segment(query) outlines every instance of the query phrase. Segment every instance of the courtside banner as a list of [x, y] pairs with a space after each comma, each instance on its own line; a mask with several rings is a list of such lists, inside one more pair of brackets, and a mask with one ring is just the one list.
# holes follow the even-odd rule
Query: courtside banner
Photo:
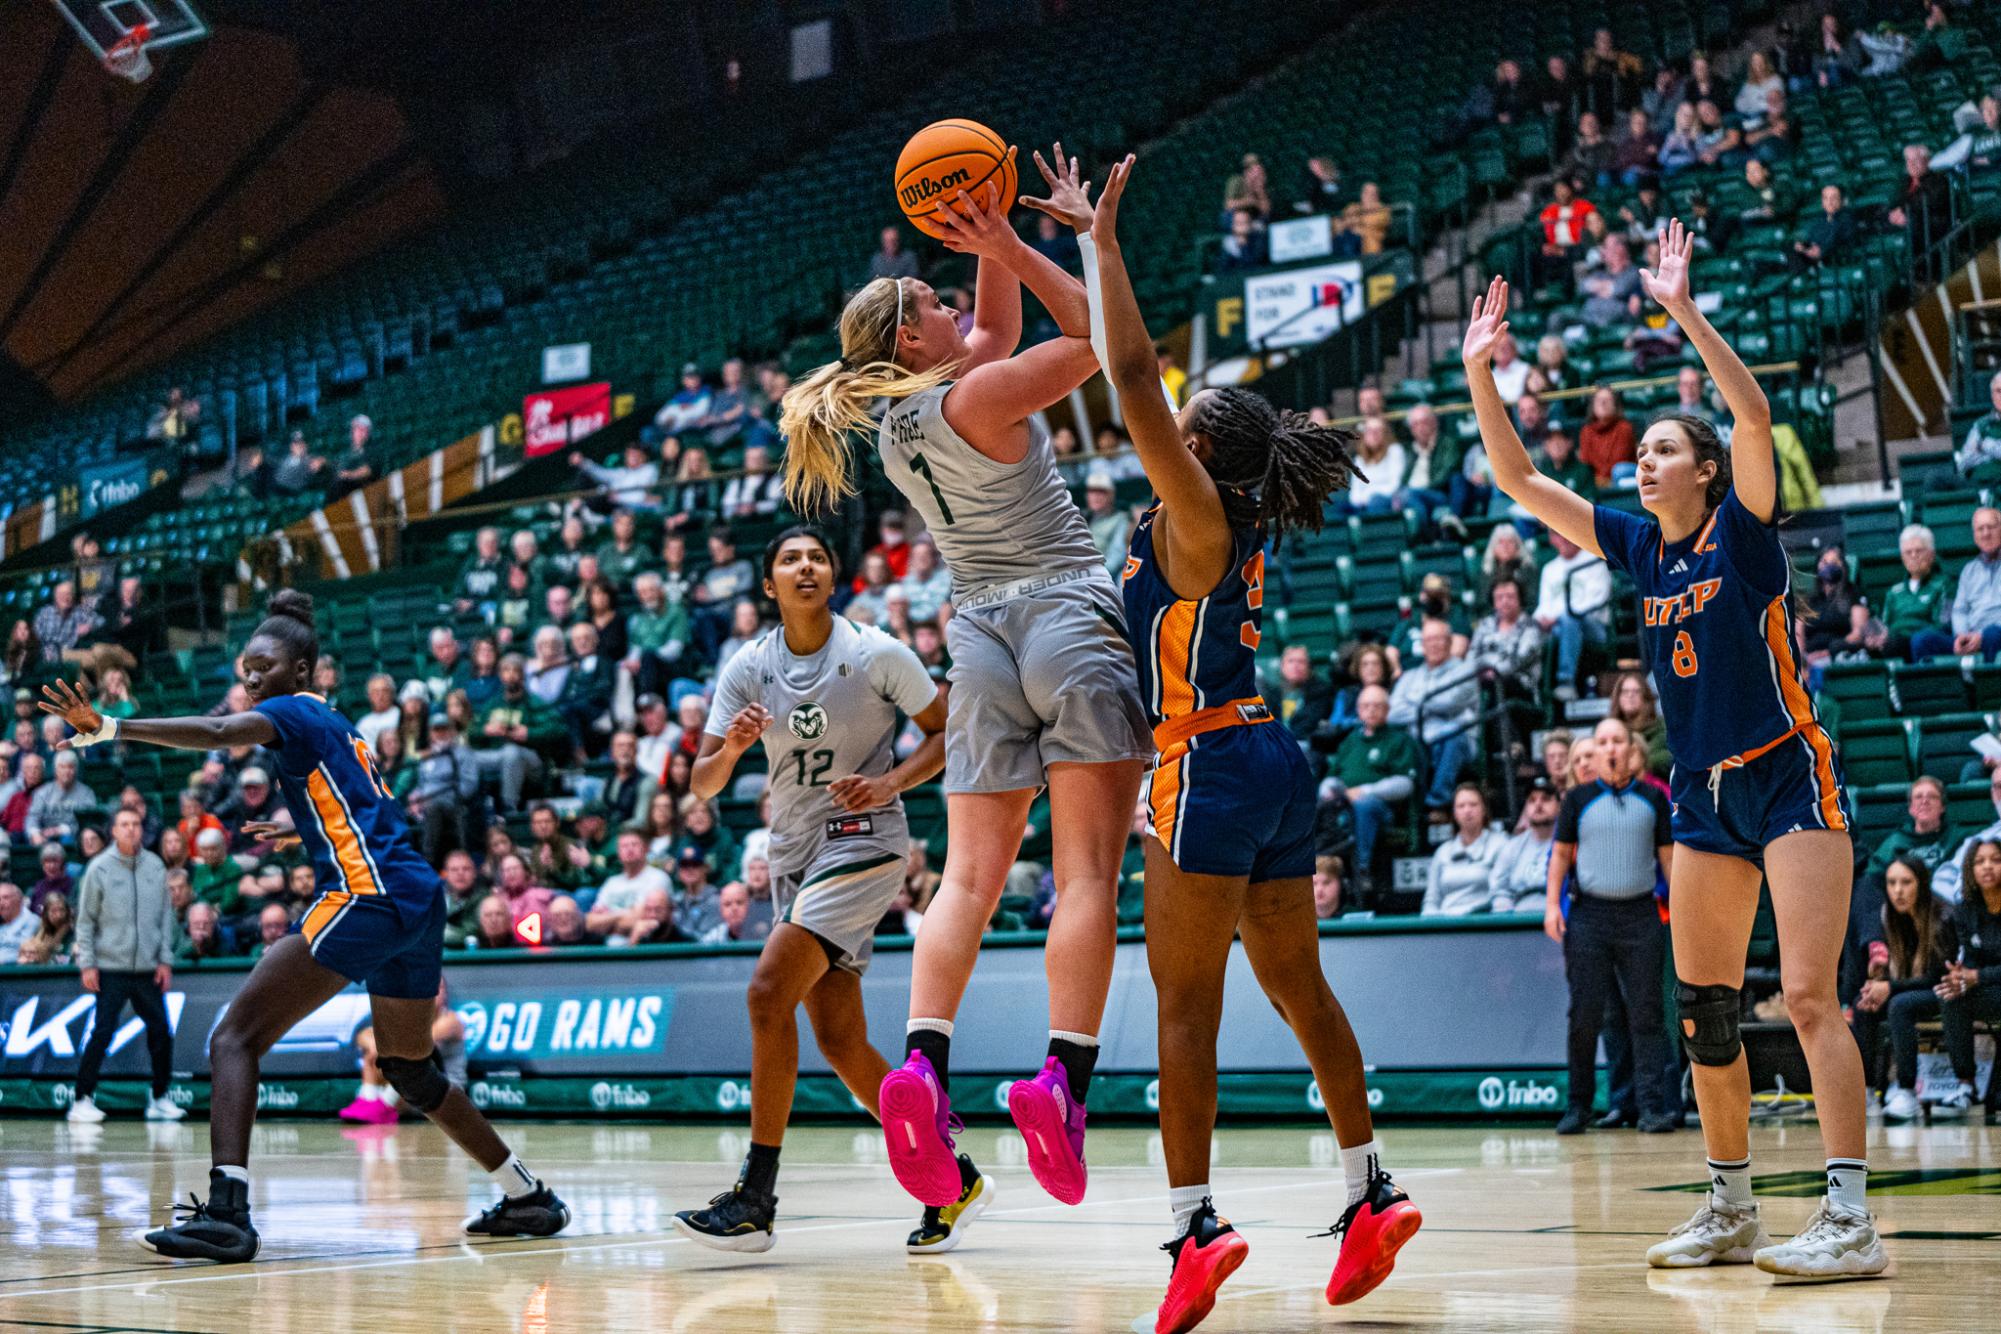
[[542, 390], [527, 395], [523, 401], [524, 452], [530, 458], [559, 451], [607, 425], [611, 418], [611, 386], [608, 381]]
[[[734, 1115], [747, 1100], [751, 1035], [744, 995], [756, 950], [662, 947], [454, 953], [446, 961], [449, 1002], [463, 1020], [474, 1094], [496, 1110], [527, 1114]], [[1559, 951], [1527, 917], [1348, 923], [1320, 938], [1322, 962], [1358, 1031], [1385, 1114], [1552, 1115], [1561, 1110], [1567, 996]], [[963, 1076], [965, 1107], [1001, 1112], [1007, 1082], [1038, 1066], [1046, 1051], [1047, 984], [1039, 939], [1024, 937], [990, 942], [968, 989], [954, 1042], [955, 1087]], [[0, 969], [0, 1108], [58, 1106], [89, 1035], [94, 1005], [72, 968]], [[1260, 1115], [1313, 1112], [1317, 1095], [1294, 1037], [1267, 1001], [1239, 948], [1229, 963], [1219, 1065], [1225, 1077], [1225, 1109]], [[316, 1082], [351, 1083], [358, 1065], [353, 1036], [370, 1021], [367, 996], [357, 988], [341, 993], [290, 1032], [261, 1063], [273, 1110], [312, 1114], [327, 1097]], [[1112, 1078], [1092, 1108], [1144, 1116], [1157, 1070], [1155, 997], [1140, 939], [1120, 942], [1101, 1038], [1100, 1071]], [[207, 1040], [248, 972], [244, 963], [178, 970], [166, 999], [175, 1032], [173, 1069], [179, 1093], [206, 1104]], [[906, 1014], [911, 956], [905, 941], [885, 941], [862, 987], [871, 1034], [893, 1056]], [[140, 1079], [147, 1069], [142, 1025], [126, 1013], [104, 1069], [111, 1081]], [[841, 1112], [848, 1096], [830, 1079], [813, 1098], [815, 1111]], [[832, 1075], [812, 1043], [803, 1043], [800, 1060], [806, 1076]]]

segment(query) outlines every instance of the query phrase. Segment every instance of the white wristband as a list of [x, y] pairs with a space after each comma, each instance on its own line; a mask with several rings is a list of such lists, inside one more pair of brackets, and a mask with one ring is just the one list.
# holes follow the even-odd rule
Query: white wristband
[[118, 731], [118, 719], [102, 715], [102, 726], [94, 733], [78, 733], [70, 739], [70, 744], [73, 749], [79, 749], [116, 739]]

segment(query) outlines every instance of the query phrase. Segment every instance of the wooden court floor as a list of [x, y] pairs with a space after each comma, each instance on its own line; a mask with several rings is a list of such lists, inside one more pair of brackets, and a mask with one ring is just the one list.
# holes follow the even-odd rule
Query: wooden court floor
[[[268, 1124], [257, 1129], [253, 1191], [265, 1251], [252, 1266], [172, 1266], [135, 1247], [131, 1234], [162, 1218], [168, 1193], [207, 1188], [205, 1125], [77, 1127], [11, 1118], [0, 1125], [0, 1334], [22, 1331], [618, 1331], [893, 1331], [1118, 1331], [1149, 1323], [1165, 1282], [1166, 1199], [1156, 1134], [1140, 1127], [1093, 1130], [1091, 1194], [1079, 1208], [1059, 1206], [1033, 1185], [1012, 1130], [979, 1126], [963, 1142], [999, 1182], [997, 1202], [954, 1254], [919, 1260], [900, 1249], [915, 1213], [881, 1164], [879, 1140], [854, 1128], [799, 1128], [785, 1146], [778, 1247], [764, 1256], [725, 1256], [691, 1245], [666, 1220], [729, 1185], [744, 1145], [740, 1131], [715, 1127], [508, 1123], [504, 1128], [526, 1160], [569, 1199], [577, 1219], [559, 1240], [469, 1244], [456, 1229], [469, 1206], [490, 1199], [489, 1184], [430, 1127], [343, 1129], [322, 1123]], [[1221, 1209], [1251, 1241], [1251, 1259], [1229, 1284], [1204, 1330], [1756, 1331], [1969, 1331], [2001, 1328], [2001, 1132], [1978, 1125], [1871, 1129], [1877, 1212], [1898, 1266], [1890, 1281], [1779, 1287], [1750, 1268], [1662, 1275], [1644, 1267], [1643, 1248], [1691, 1211], [1702, 1176], [1697, 1133], [1645, 1138], [1626, 1131], [1561, 1141], [1546, 1129], [1386, 1127], [1387, 1158], [1427, 1217], [1390, 1282], [1361, 1304], [1337, 1311], [1322, 1302], [1334, 1243], [1309, 1237], [1339, 1216], [1339, 1174], [1332, 1136], [1306, 1128], [1227, 1128], [1217, 1136], [1213, 1179]], [[1783, 1236], [1811, 1212], [1821, 1158], [1811, 1126], [1759, 1128], [1753, 1150], [1769, 1227]]]

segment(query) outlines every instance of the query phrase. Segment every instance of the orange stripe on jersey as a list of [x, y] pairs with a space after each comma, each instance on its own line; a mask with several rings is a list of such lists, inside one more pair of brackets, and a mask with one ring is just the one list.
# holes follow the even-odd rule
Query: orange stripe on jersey
[[1155, 834], [1171, 855], [1173, 851], [1176, 815], [1183, 784], [1183, 769], [1188, 751], [1184, 745], [1172, 760], [1164, 753], [1151, 777], [1150, 800], [1150, 815]]
[[1714, 549], [1714, 545], [1710, 541], [1719, 516], [1713, 512], [1699, 535], [1693, 548], [1694, 554], [1702, 554]]
[[1781, 694], [1789, 716], [1795, 727], [1806, 727], [1816, 722], [1811, 700], [1805, 689], [1795, 660], [1791, 639], [1791, 625], [1787, 605], [1788, 595], [1781, 595], [1768, 604], [1764, 629], [1767, 646], [1777, 664]]
[[381, 892], [362, 847], [359, 834], [350, 821], [344, 806], [321, 771], [316, 768], [307, 778], [307, 789], [323, 832], [330, 843], [346, 889], [356, 895], [376, 894]]
[[1162, 717], [1171, 718], [1193, 711], [1196, 696], [1190, 673], [1190, 663], [1199, 603], [1187, 601], [1175, 601], [1160, 617], [1155, 646], [1155, 659]]
[[334, 920], [353, 897], [343, 890], [330, 890], [319, 897], [305, 915], [301, 927], [302, 933], [311, 945], [319, 934]]
[[1818, 804], [1822, 820], [1829, 830], [1844, 831], [1847, 827], [1841, 809], [1841, 793], [1834, 774], [1832, 745], [1824, 729], [1817, 725], [1809, 725], [1800, 731], [1814, 755], [1816, 784], [1820, 795]]

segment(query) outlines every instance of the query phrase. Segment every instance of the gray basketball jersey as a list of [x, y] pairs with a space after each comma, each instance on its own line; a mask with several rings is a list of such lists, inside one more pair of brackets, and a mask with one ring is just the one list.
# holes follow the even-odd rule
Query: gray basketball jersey
[[1103, 562], [1084, 519], [1057, 470], [1047, 431], [1030, 418], [1030, 450], [1021, 462], [1007, 465], [985, 456], [959, 436], [944, 419], [943, 404], [950, 382], [898, 401], [884, 416], [877, 441], [886, 474], [924, 519], [952, 577], [955, 600], [1010, 582]]
[[772, 800], [770, 857], [774, 874], [796, 873], [808, 867], [830, 839], [907, 851], [907, 827], [900, 798], [874, 811], [851, 814], [835, 803], [827, 789], [837, 779], [856, 774], [877, 778], [893, 767], [898, 711], [914, 716], [932, 703], [938, 690], [915, 654], [889, 635], [836, 616], [830, 640], [811, 657], [797, 657], [786, 646], [782, 627], [775, 627], [733, 655], [719, 678], [705, 730], [711, 735], [725, 736], [731, 719], [751, 702], [762, 703], [774, 720], [763, 736]]

